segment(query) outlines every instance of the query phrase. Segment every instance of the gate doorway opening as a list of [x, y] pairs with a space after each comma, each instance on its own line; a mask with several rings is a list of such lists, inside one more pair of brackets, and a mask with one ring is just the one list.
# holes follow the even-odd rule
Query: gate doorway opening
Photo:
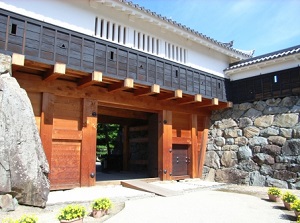
[[146, 178], [153, 178], [158, 176], [158, 127], [157, 114], [144, 112], [113, 108], [103, 107], [99, 106], [98, 111], [96, 159], [96, 181], [99, 182], [103, 181], [122, 180]]

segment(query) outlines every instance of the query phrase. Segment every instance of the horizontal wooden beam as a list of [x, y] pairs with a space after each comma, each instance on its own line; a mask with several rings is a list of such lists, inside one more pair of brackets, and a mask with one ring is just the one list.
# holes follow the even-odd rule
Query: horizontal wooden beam
[[53, 69], [46, 74], [44, 76], [43, 80], [46, 81], [52, 81], [58, 78], [59, 76], [64, 75], [65, 75], [66, 71], [66, 64], [59, 63], [55, 63], [55, 66], [54, 64]]
[[181, 105], [185, 105], [189, 104], [198, 103], [202, 102], [202, 96], [201, 94], [198, 94], [194, 95], [194, 98], [189, 97], [185, 98], [184, 98], [181, 100], [180, 100], [178, 104]]
[[133, 88], [134, 86], [134, 80], [130, 78], [126, 78], [126, 79], [120, 82], [115, 83], [109, 86], [108, 88], [108, 92], [120, 91], [126, 89]]
[[175, 99], [182, 98], [182, 90], [178, 89], [173, 92], [171, 93], [166, 93], [158, 96], [157, 99], [160, 100], [170, 100]]
[[148, 118], [148, 114], [144, 112], [135, 111], [131, 110], [115, 108], [106, 107], [102, 106], [98, 106], [98, 113], [100, 117], [102, 115], [111, 116], [125, 118], [132, 119], [136, 119], [147, 120]]
[[220, 103], [219, 102], [218, 98], [213, 98], [210, 100], [206, 100], [208, 101], [203, 102], [198, 106], [196, 107], [199, 108], [208, 107], [212, 106], [216, 106]]
[[190, 145], [192, 140], [190, 139], [192, 138], [180, 137], [172, 137], [172, 144], [177, 144], [186, 145]]
[[60, 129], [57, 129], [53, 130], [52, 134], [52, 138], [54, 139], [58, 139], [60, 140], [64, 139], [71, 140], [82, 140], [82, 131], [74, 130], [66, 130]]
[[85, 78], [80, 79], [80, 81], [78, 83], [78, 89], [82, 89], [86, 87], [90, 86], [96, 83], [102, 82], [102, 72], [97, 71], [93, 71], [90, 75], [83, 77]]
[[159, 94], [160, 92], [160, 86], [156, 84], [154, 84], [150, 87], [146, 88], [137, 89], [134, 93], [135, 96], [143, 96], [148, 95]]
[[219, 102], [219, 105], [217, 106], [211, 107], [210, 111], [211, 110], [217, 110], [227, 108], [232, 108], [233, 107], [233, 103], [231, 102]]

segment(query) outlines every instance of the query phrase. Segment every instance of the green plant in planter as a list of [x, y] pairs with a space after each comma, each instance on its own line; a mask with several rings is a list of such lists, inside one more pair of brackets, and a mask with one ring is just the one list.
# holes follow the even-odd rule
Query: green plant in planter
[[268, 194], [269, 194], [279, 197], [282, 193], [282, 191], [278, 188], [274, 187], [270, 187], [268, 190]]
[[294, 211], [300, 212], [300, 200], [298, 199], [296, 199], [291, 205], [291, 209], [296, 210]]
[[71, 220], [79, 218], [83, 218], [86, 214], [86, 209], [82, 205], [74, 204], [76, 205], [70, 204], [61, 209], [60, 212], [57, 217], [58, 220]]
[[38, 222], [38, 218], [34, 215], [29, 215], [26, 214], [22, 215], [20, 219], [16, 220], [10, 219], [12, 218], [7, 218], [3, 219], [2, 223], [36, 223]]
[[95, 210], [107, 210], [111, 208], [112, 207], [112, 203], [110, 199], [108, 198], [101, 198], [94, 200], [94, 201], [91, 206], [92, 206], [92, 209]]
[[285, 202], [289, 203], [293, 203], [297, 198], [297, 197], [296, 195], [292, 193], [287, 191], [288, 192], [285, 192], [282, 196], [282, 200]]
[[295, 223], [300, 223], [300, 216], [297, 217], [297, 222]]

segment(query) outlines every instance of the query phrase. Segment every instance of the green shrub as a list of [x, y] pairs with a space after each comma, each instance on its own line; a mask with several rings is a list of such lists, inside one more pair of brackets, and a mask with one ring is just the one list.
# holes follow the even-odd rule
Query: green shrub
[[37, 216], [33, 215], [29, 215], [25, 214], [23, 215], [22, 215], [20, 219], [16, 220], [14, 220], [11, 218], [6, 218], [2, 220], [2, 223], [37, 223], [38, 221], [38, 220]]
[[86, 214], [86, 208], [81, 205], [76, 204], [76, 205], [71, 204], [66, 206], [62, 209], [61, 209], [59, 214], [57, 218], [59, 219], [57, 220], [70, 220], [78, 218], [83, 218]]
[[280, 196], [282, 193], [280, 189], [275, 187], [270, 187], [268, 190], [268, 194], [270, 194], [276, 196]]
[[111, 208], [112, 207], [112, 203], [110, 199], [108, 198], [101, 198], [94, 200], [94, 201], [91, 206], [92, 206], [92, 209], [95, 210], [107, 210]]
[[282, 200], [288, 203], [293, 203], [297, 198], [297, 196], [290, 192], [285, 192], [282, 197]]
[[296, 210], [294, 211], [300, 212], [300, 200], [298, 199], [296, 199], [291, 205], [291, 209]]

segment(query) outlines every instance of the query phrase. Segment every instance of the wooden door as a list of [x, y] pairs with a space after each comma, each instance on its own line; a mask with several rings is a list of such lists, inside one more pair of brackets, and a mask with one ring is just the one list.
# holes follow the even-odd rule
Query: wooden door
[[188, 166], [190, 162], [190, 159], [188, 151], [189, 145], [179, 145], [173, 144], [172, 151], [172, 175], [175, 176], [183, 176], [188, 175]]
[[44, 148], [50, 167], [50, 174], [49, 174], [51, 189], [68, 189], [83, 186], [92, 186], [95, 182], [95, 178], [92, 177], [95, 172], [96, 137], [97, 111], [97, 102], [92, 100], [78, 98], [62, 97], [55, 96], [44, 92], [42, 102], [41, 129], [41, 137]]

